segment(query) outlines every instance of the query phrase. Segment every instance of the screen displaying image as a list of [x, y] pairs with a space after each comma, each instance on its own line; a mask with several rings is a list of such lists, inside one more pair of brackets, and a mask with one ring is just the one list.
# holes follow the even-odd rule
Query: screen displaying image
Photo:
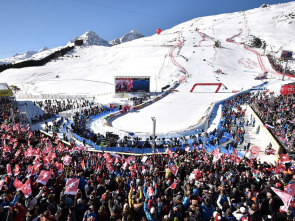
[[133, 92], [133, 79], [128, 79], [124, 78], [120, 79], [117, 78], [115, 81], [116, 88], [115, 91], [118, 92]]
[[116, 93], [125, 92], [150, 92], [150, 79], [148, 78], [115, 78], [115, 91]]

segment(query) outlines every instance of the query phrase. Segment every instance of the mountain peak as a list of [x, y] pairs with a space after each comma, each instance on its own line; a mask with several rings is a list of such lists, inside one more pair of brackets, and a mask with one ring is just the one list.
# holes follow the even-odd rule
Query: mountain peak
[[138, 31], [133, 29], [134, 30], [132, 30], [124, 35], [123, 37], [119, 38], [117, 38], [109, 42], [110, 44], [115, 45], [127, 42], [140, 38], [144, 37], [144, 35], [139, 32]]
[[107, 46], [111, 46], [107, 41], [99, 37], [94, 31], [90, 30], [88, 31], [82, 35], [71, 40], [67, 45], [75, 43], [76, 40], [83, 40], [83, 45], [88, 46], [96, 45]]

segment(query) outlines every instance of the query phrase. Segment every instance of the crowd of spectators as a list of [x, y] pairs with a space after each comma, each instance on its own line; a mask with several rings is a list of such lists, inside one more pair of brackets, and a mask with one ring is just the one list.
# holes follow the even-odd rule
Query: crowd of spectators
[[95, 133], [86, 127], [87, 120], [92, 116], [94, 116], [102, 113], [109, 110], [105, 108], [107, 107], [103, 107], [100, 105], [90, 105], [90, 107], [81, 111], [80, 113], [78, 112], [76, 112], [73, 118], [73, 123], [70, 125], [73, 131], [73, 133], [77, 134], [82, 137], [89, 140], [98, 145], [102, 144], [101, 143], [101, 135]]
[[295, 152], [295, 142], [294, 144], [295, 132], [294, 109], [295, 105], [295, 95], [294, 93], [287, 96], [283, 95], [271, 95], [267, 93], [257, 93], [253, 98], [252, 106], [253, 108], [263, 121], [278, 139], [286, 148], [290, 153]]
[[[61, 112], [73, 109], [80, 109], [84, 111], [85, 108], [91, 108], [91, 105], [94, 105], [94, 103], [89, 101], [90, 100], [75, 100], [71, 99], [61, 100], [55, 100], [57, 99], [52, 100], [48, 99], [50, 100], [38, 101], [34, 101], [34, 105], [43, 110], [44, 114], [36, 114], [31, 120], [32, 124], [35, 124], [48, 119], [52, 118], [57, 114]], [[89, 110], [85, 110], [86, 112]]]
[[[275, 58], [275, 57], [271, 55], [267, 55], [268, 58], [270, 62], [275, 70], [281, 73], [283, 73], [285, 69], [285, 66], [283, 66], [280, 60]], [[289, 67], [286, 67], [286, 71], [285, 74], [287, 74], [295, 76], [295, 70], [293, 70]]]

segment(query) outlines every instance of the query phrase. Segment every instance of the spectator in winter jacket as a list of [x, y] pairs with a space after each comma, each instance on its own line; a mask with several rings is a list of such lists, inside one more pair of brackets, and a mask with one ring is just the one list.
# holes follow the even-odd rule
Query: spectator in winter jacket
[[148, 220], [151, 221], [155, 221], [157, 220], [156, 211], [155, 207], [153, 207], [149, 210], [148, 211], [147, 204], [147, 198], [146, 201], [144, 203], [144, 211]]
[[202, 203], [200, 207], [202, 218], [205, 220], [210, 220], [213, 215], [214, 210], [215, 212], [215, 207], [213, 206], [208, 198], [206, 198], [204, 202], [205, 203]]

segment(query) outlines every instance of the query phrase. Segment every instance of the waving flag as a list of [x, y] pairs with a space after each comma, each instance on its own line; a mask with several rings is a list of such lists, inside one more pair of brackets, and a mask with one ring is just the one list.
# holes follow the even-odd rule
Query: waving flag
[[63, 170], [63, 164], [61, 163], [56, 162], [55, 165], [58, 171], [58, 172], [62, 172]]
[[15, 179], [13, 184], [16, 189], [16, 190], [20, 190], [24, 184], [16, 178]]
[[6, 169], [7, 174], [8, 176], [12, 176], [11, 168], [10, 164], [7, 164]]
[[26, 153], [26, 157], [32, 157], [33, 155], [33, 148], [31, 147], [27, 149]]
[[288, 209], [289, 206], [292, 199], [292, 195], [291, 195], [280, 190], [273, 187], [270, 188], [282, 199], [282, 200], [284, 204], [284, 207], [282, 208]]
[[145, 163], [148, 158], [148, 156], [144, 156], [141, 161], [141, 162]]
[[131, 162], [135, 162], [135, 157], [133, 156], [129, 156], [127, 159], [127, 161], [130, 165]]
[[288, 184], [288, 185], [284, 187], [284, 192], [288, 193], [289, 194], [294, 197], [295, 193], [295, 183], [291, 183], [293, 184]]
[[25, 184], [24, 183], [20, 190], [22, 191], [26, 198], [28, 198], [32, 193], [31, 187], [30, 178], [28, 178]]
[[266, 152], [267, 155], [276, 155], [276, 150], [272, 149], [267, 149]]
[[66, 183], [65, 190], [65, 194], [74, 195], [76, 195], [78, 187], [79, 181], [79, 179], [77, 178], [68, 178]]
[[44, 185], [46, 185], [51, 175], [51, 172], [49, 171], [42, 170], [39, 175], [36, 181], [36, 182], [40, 183]]
[[107, 167], [110, 173], [113, 173], [114, 171], [113, 167], [109, 164], [107, 164]]
[[241, 161], [242, 160], [238, 157], [235, 157], [235, 164], [239, 165]]
[[110, 158], [110, 155], [108, 153], [104, 153], [103, 155], [105, 159], [106, 157], [106, 159]]
[[174, 182], [169, 188], [174, 189], [175, 189], [177, 184], [176, 179]]
[[62, 158], [64, 165], [68, 166], [70, 164], [72, 157], [71, 157], [68, 155], [67, 155]]
[[280, 154], [282, 155], [278, 155], [280, 156], [280, 160], [282, 163], [286, 163], [290, 162], [289, 157], [287, 154]]
[[177, 174], [178, 168], [176, 165], [171, 165], [169, 168], [171, 172], [175, 175]]
[[257, 158], [259, 155], [260, 151], [260, 147], [258, 146], [252, 146], [250, 150], [250, 157], [253, 158]]
[[264, 124], [264, 128], [265, 127], [269, 129], [273, 129], [275, 127], [268, 124]]
[[20, 168], [18, 164], [15, 164], [14, 175], [17, 176], [19, 174], [20, 170]]
[[0, 192], [5, 181], [3, 180], [1, 180], [0, 183]]
[[192, 174], [197, 175], [200, 173], [198, 168], [196, 169], [194, 169], [192, 173]]
[[44, 156], [43, 159], [43, 161], [44, 165], [48, 165], [50, 162], [50, 158], [49, 160], [48, 156]]
[[275, 173], [278, 174], [280, 174], [284, 169], [285, 171], [285, 166], [281, 165], [277, 165], [276, 170], [275, 168]]
[[123, 169], [126, 170], [128, 163], [126, 161], [122, 166]]

